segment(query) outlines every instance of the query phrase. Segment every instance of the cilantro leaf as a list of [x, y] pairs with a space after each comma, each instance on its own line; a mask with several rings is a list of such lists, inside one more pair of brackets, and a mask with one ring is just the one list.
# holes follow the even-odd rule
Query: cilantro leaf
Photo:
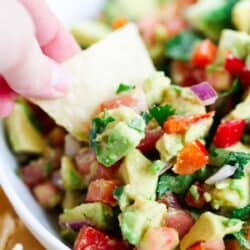
[[96, 152], [97, 148], [97, 144], [96, 139], [97, 135], [103, 132], [109, 123], [110, 123], [116, 120], [112, 117], [107, 115], [109, 114], [108, 113], [105, 109], [103, 118], [97, 117], [92, 120], [92, 125], [89, 134], [90, 141], [90, 145], [95, 152]]
[[240, 83], [238, 79], [235, 79], [232, 86], [230, 90], [222, 93], [218, 96], [221, 98], [223, 98], [231, 95], [237, 92], [241, 89], [241, 87]]
[[160, 176], [157, 188], [157, 192], [159, 197], [161, 197], [167, 192], [172, 192], [176, 194], [184, 194], [189, 188], [194, 179], [195, 178], [191, 175], [174, 175], [166, 174], [168, 175], [164, 175]]
[[163, 124], [167, 119], [170, 116], [174, 115], [176, 112], [176, 110], [171, 107], [171, 106], [167, 104], [168, 105], [160, 106], [154, 106], [150, 108], [149, 113], [159, 124], [159, 125], [163, 125]]
[[117, 200], [119, 200], [122, 195], [123, 195], [124, 191], [124, 187], [123, 186], [119, 186], [121, 187], [116, 187], [118, 188], [114, 189], [113, 193], [113, 197]]
[[240, 246], [242, 250], [242, 246], [243, 247], [248, 250], [250, 250], [250, 245], [249, 241], [245, 238], [244, 234], [241, 230], [240, 232], [237, 232], [232, 235], [238, 240], [238, 241], [240, 245]]
[[116, 91], [116, 94], [119, 94], [123, 92], [129, 91], [135, 89], [135, 86], [127, 85], [123, 83], [120, 83], [120, 84]]
[[194, 33], [190, 31], [184, 31], [179, 34], [168, 41], [166, 45], [166, 53], [165, 51], [166, 56], [172, 59], [174, 59], [184, 61], [189, 61], [191, 58], [192, 53], [194, 48], [197, 43], [201, 41], [201, 38]]
[[152, 118], [152, 117], [150, 113], [145, 111], [146, 112], [141, 112], [141, 116], [147, 125], [149, 122]]
[[250, 204], [248, 204], [248, 205], [242, 208], [238, 208], [233, 210], [230, 215], [230, 218], [234, 218], [243, 220], [247, 220], [250, 216]]

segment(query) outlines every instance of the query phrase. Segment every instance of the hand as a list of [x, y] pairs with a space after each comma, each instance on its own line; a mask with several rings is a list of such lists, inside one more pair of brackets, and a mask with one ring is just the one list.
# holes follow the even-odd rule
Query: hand
[[8, 115], [13, 108], [13, 103], [16, 93], [26, 97], [45, 98], [56, 98], [65, 94], [69, 87], [69, 79], [62, 69], [59, 63], [69, 58], [80, 50], [76, 42], [52, 13], [46, 4], [44, 0], [0, 0], [0, 95], [0, 117]]

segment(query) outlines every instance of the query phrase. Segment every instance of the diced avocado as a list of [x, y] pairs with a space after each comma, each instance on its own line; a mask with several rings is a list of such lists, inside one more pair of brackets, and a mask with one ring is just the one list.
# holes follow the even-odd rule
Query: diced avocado
[[[237, 105], [225, 119], [227, 120], [236, 119], [246, 119], [246, 120], [250, 119], [250, 91], [247, 96], [241, 103], [237, 104]], [[250, 41], [249, 43], [249, 50], [250, 48]], [[249, 51], [250, 53], [250, 50]]]
[[163, 100], [165, 90], [169, 87], [170, 83], [170, 79], [169, 78], [165, 76], [163, 72], [156, 72], [147, 79], [145, 80], [144, 85], [144, 89], [146, 96], [148, 105], [151, 106], [154, 104], [161, 104], [161, 103]]
[[244, 32], [241, 32], [227, 29], [223, 31], [220, 40], [217, 55], [217, 59], [216, 59], [218, 63], [223, 63], [228, 52], [229, 51], [236, 57], [244, 59], [249, 53], [250, 51], [250, 36]]
[[250, 200], [249, 189], [250, 185], [249, 181], [249, 177], [247, 175], [239, 179], [227, 179], [224, 181], [217, 183], [214, 188], [211, 192], [212, 199], [211, 204], [213, 208], [217, 209], [221, 208], [226, 209], [232, 209], [246, 206], [249, 202]]
[[99, 202], [95, 202], [93, 203], [86, 203], [78, 206], [71, 209], [66, 209], [63, 214], [61, 214], [59, 218], [60, 224], [64, 227], [68, 228], [66, 227], [71, 223], [84, 222], [84, 223], [92, 225], [99, 229], [104, 230], [110, 230], [113, 228], [114, 224], [114, 215], [111, 207], [108, 206]]
[[250, 9], [250, 4], [249, 0], [240, 0], [234, 7], [232, 13], [232, 20], [236, 28], [241, 31], [248, 33], [250, 33], [250, 15], [249, 17]]
[[130, 151], [126, 157], [121, 165], [119, 170], [118, 175], [126, 186], [125, 186], [124, 190], [124, 194], [128, 197], [129, 200], [134, 200], [137, 198], [141, 198], [145, 199], [154, 200], [156, 196], [156, 190], [158, 178], [158, 173], [153, 173], [150, 169], [152, 162], [147, 159], [140, 151], [135, 149], [135, 150]]
[[179, 151], [183, 148], [182, 137], [181, 135], [173, 134], [166, 134], [166, 133], [157, 141], [156, 145], [156, 149], [159, 151], [161, 159], [161, 160], [165, 161], [169, 161], [170, 160], [177, 155]]
[[17, 102], [12, 113], [7, 117], [5, 121], [8, 137], [11, 145], [13, 149], [16, 153], [32, 153], [39, 154], [43, 152], [45, 148], [45, 141], [43, 137], [33, 124], [29, 118], [29, 113], [28, 115], [27, 108], [28, 108], [24, 102]]
[[237, 232], [241, 230], [243, 223], [241, 220], [235, 219], [230, 219], [222, 216], [216, 215], [210, 212], [206, 212], [204, 213], [203, 213], [192, 227], [189, 232], [185, 235], [180, 244], [180, 250], [186, 250], [195, 243], [203, 241], [222, 240], [225, 235]]
[[183, 88], [172, 85], [170, 85], [170, 86], [166, 91], [164, 98], [163, 104], [169, 104], [175, 109], [177, 113], [182, 114], [191, 115], [198, 114], [202, 114], [206, 113], [206, 111], [205, 107], [198, 98], [190, 89], [191, 88]]
[[112, 22], [118, 18], [123, 17], [128, 18], [126, 19], [134, 21], [141, 17], [151, 13], [156, 9], [158, 5], [158, 1], [154, 0], [146, 0], [148, 1], [140, 0], [109, 0], [106, 5], [104, 9], [104, 15], [106, 18], [108, 22]]
[[211, 38], [216, 40], [219, 38], [220, 34], [223, 29], [231, 27], [231, 14], [233, 6], [239, 1], [237, 0], [198, 0], [196, 4], [191, 5], [187, 10], [186, 16], [192, 25], [197, 29], [202, 32], [207, 36]]
[[[141, 116], [135, 113], [132, 109], [125, 107], [122, 107], [108, 111], [108, 116], [113, 118], [113, 122], [109, 123], [102, 133], [97, 135], [93, 141], [92, 146], [97, 156], [97, 160], [101, 163], [107, 167], [111, 166], [114, 164], [127, 154], [138, 145], [140, 141], [144, 138], [145, 134], [145, 122]], [[104, 111], [101, 115], [101, 118], [105, 116]]]
[[85, 48], [88, 47], [102, 39], [108, 34], [112, 31], [111, 30], [106, 24], [98, 21], [94, 21], [90, 20], [92, 21], [85, 21], [81, 23], [76, 24], [72, 26], [71, 31], [76, 40], [81, 46]]
[[83, 188], [83, 179], [76, 169], [73, 161], [70, 157], [64, 156], [61, 161], [61, 166], [60, 173], [63, 181], [63, 185], [66, 190], [79, 190]]
[[208, 118], [210, 119], [204, 119], [199, 122], [196, 123], [191, 125], [186, 132], [184, 136], [184, 142], [185, 144], [193, 141], [197, 139], [204, 138], [208, 133], [211, 126], [213, 122], [213, 118]]
[[136, 200], [136, 201], [133, 205], [129, 207], [119, 216], [119, 220], [122, 233], [123, 237], [131, 244], [136, 245], [139, 243], [147, 229], [162, 226], [166, 218], [166, 212], [167, 214], [166, 206], [157, 202], [153, 201], [140, 200]]
[[76, 191], [66, 190], [65, 193], [64, 198], [62, 202], [62, 205], [63, 209], [70, 209], [75, 207], [81, 203], [83, 199], [83, 195], [78, 191]]

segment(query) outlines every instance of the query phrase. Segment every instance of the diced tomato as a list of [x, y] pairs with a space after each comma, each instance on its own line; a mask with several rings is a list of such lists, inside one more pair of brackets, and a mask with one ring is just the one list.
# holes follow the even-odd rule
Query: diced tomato
[[227, 54], [225, 62], [224, 68], [228, 71], [233, 75], [238, 75], [244, 70], [245, 66], [245, 62], [239, 58], [238, 58], [234, 56], [230, 53], [228, 54]]
[[163, 134], [164, 133], [162, 129], [160, 128], [155, 129], [153, 130], [148, 128], [147, 130], [146, 128], [146, 133], [145, 138], [143, 138], [137, 148], [140, 150], [144, 153], [148, 153], [152, 152], [155, 148], [156, 143], [158, 140]]
[[164, 194], [165, 195], [161, 197], [161, 198], [157, 200], [160, 203], [162, 203], [166, 205], [168, 209], [169, 208], [173, 208], [178, 209], [180, 208], [180, 206], [179, 202], [176, 196], [171, 192], [168, 192]]
[[202, 41], [195, 49], [192, 56], [192, 64], [195, 66], [200, 67], [204, 67], [211, 63], [215, 60], [217, 52], [217, 48], [215, 44], [214, 44], [208, 39], [206, 39]]
[[139, 113], [146, 110], [147, 108], [146, 97], [143, 91], [138, 89], [130, 93], [121, 95], [118, 96], [113, 99], [103, 102], [100, 106], [100, 110], [103, 111], [106, 109], [108, 110], [117, 108], [121, 106], [125, 106], [133, 109], [138, 113]]
[[100, 179], [93, 181], [90, 183], [86, 197], [86, 201], [89, 202], [100, 202], [114, 206], [115, 204], [116, 206], [116, 201], [113, 196], [113, 192], [115, 188], [119, 186], [119, 181], [117, 180], [109, 180]]
[[240, 73], [239, 77], [240, 81], [243, 86], [248, 87], [250, 86], [250, 69], [245, 69]]
[[151, 228], [147, 230], [143, 237], [143, 238], [138, 247], [138, 250], [172, 250], [176, 248], [178, 246], [179, 242], [178, 234], [176, 230], [172, 228], [166, 227], [162, 227], [160, 228]]
[[197, 200], [193, 195], [191, 191], [188, 191], [185, 197], [185, 201], [189, 206], [200, 209], [201, 208], [205, 205], [206, 201], [205, 202], [204, 194], [206, 191], [205, 185], [202, 183], [198, 182], [192, 185], [197, 190], [198, 194]]
[[86, 227], [85, 225], [80, 231], [75, 242], [73, 250], [88, 250], [86, 249], [93, 250], [126, 250], [128, 249], [128, 245], [124, 242], [116, 239], [114, 239], [103, 233], [91, 227]]
[[208, 119], [214, 116], [214, 112], [210, 112], [208, 113], [199, 115], [187, 116], [173, 116], [168, 119], [164, 124], [164, 131], [169, 134], [182, 134], [186, 132], [186, 131], [190, 126], [191, 125], [200, 121], [204, 119]]
[[112, 24], [113, 29], [117, 29], [121, 28], [127, 24], [128, 22], [127, 18], [123, 17], [119, 17], [121, 18], [118, 18], [115, 20], [114, 21]]
[[187, 211], [180, 209], [174, 209], [172, 210], [170, 209], [167, 214], [166, 222], [166, 226], [169, 227], [174, 228], [179, 234], [180, 239], [183, 238], [184, 235], [187, 234], [190, 229], [193, 225], [194, 224], [194, 220], [190, 213]]
[[[222, 239], [220, 240], [216, 240], [204, 242], [199, 242], [190, 247], [188, 250], [225, 250], [225, 245], [223, 240]], [[232, 250], [234, 249], [229, 249]]]
[[[46, 169], [46, 163], [43, 159], [39, 159], [39, 160], [31, 162], [29, 165], [25, 166], [20, 169], [20, 174], [25, 184], [31, 187], [32, 187], [42, 182], [48, 177], [49, 172], [48, 170], [50, 169]], [[49, 168], [49, 165], [48, 166]]]
[[110, 167], [108, 167], [108, 168], [100, 164], [98, 164], [98, 166], [96, 170], [96, 172], [92, 179], [91, 180], [101, 179], [105, 179], [107, 180], [112, 179], [114, 178], [116, 174], [118, 169], [119, 169], [121, 163], [120, 161], [118, 162], [114, 165]]
[[208, 163], [208, 153], [205, 147], [199, 140], [196, 140], [192, 142], [187, 144], [179, 153], [177, 157], [177, 161], [174, 168], [174, 172], [181, 175], [185, 175], [192, 174], [201, 168]]
[[245, 120], [241, 119], [239, 120], [232, 120], [221, 123], [218, 127], [214, 138], [213, 142], [216, 147], [223, 148], [229, 147], [240, 141], [241, 138], [244, 132], [245, 124]]
[[45, 208], [52, 208], [54, 207], [60, 202], [61, 198], [61, 193], [50, 181], [46, 181], [46, 182], [39, 184], [32, 189], [34, 195], [40, 204]]

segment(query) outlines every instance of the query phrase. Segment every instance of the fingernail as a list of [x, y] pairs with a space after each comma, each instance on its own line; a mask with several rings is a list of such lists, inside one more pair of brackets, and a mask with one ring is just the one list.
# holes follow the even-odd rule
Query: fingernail
[[63, 68], [55, 64], [55, 66], [53, 70], [52, 81], [53, 94], [57, 97], [63, 96], [69, 91], [70, 85], [70, 78], [67, 73], [63, 70]]

